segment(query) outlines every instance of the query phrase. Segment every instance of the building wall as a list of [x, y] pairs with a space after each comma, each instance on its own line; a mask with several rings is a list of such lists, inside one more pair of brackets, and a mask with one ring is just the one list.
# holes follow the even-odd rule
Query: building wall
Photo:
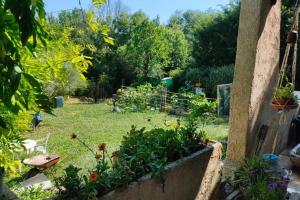
[[258, 142], [260, 130], [262, 126], [267, 126], [266, 139], [259, 154], [266, 152], [280, 152], [284, 148], [288, 138], [289, 125], [296, 110], [280, 112], [272, 110], [271, 106], [271, 102], [278, 78], [279, 72], [279, 61], [280, 57], [279, 53], [280, 41], [281, 1], [277, 0], [276, 4], [272, 6], [269, 0], [264, 1], [258, 0], [242, 0], [240, 17], [234, 80], [232, 90], [231, 99], [230, 122], [230, 129], [227, 156], [227, 161], [234, 163], [242, 162], [246, 158], [254, 155]]

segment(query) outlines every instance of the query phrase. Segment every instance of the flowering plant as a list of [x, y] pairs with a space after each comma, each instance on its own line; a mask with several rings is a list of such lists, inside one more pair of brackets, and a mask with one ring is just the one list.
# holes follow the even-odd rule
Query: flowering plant
[[287, 186], [289, 182], [288, 177], [281, 176], [281, 172], [278, 172], [272, 169], [271, 164], [256, 157], [246, 160], [241, 166], [235, 173], [235, 185], [240, 188], [244, 196], [245, 200], [264, 200], [268, 199], [277, 200], [281, 200], [285, 199], [287, 192]]
[[[95, 151], [91, 148], [75, 134], [71, 134], [71, 138], [75, 140], [75, 139], [89, 150], [95, 158], [97, 164], [87, 175], [83, 175], [82, 180], [81, 186], [79, 191], [83, 194], [84, 198], [82, 199], [94, 199], [120, 187], [126, 186], [132, 182], [137, 180], [146, 174], [150, 174], [161, 178], [162, 184], [164, 183], [164, 179], [163, 175], [168, 164], [179, 159], [187, 156], [205, 147], [205, 132], [197, 129], [196, 124], [191, 122], [184, 126], [183, 127], [178, 120], [176, 127], [167, 129], [159, 128], [155, 128], [151, 130], [147, 130], [144, 128], [138, 129], [134, 126], [123, 139], [119, 151], [112, 152], [112, 157], [108, 154], [105, 143], [99, 144], [97, 150]], [[68, 180], [67, 178], [62, 180]]]

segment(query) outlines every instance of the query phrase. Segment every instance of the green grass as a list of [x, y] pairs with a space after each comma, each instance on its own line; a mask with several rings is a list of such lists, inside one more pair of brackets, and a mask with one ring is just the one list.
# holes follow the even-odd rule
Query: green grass
[[[61, 160], [55, 167], [57, 175], [62, 173], [62, 170], [71, 164], [87, 170], [92, 168], [96, 163], [93, 155], [75, 140], [70, 139], [70, 135], [74, 133], [81, 139], [85, 141], [88, 145], [90, 147], [96, 151], [99, 143], [106, 143], [109, 152], [111, 152], [118, 149], [123, 136], [129, 131], [132, 125], [135, 125], [140, 128], [144, 127], [148, 128], [163, 127], [165, 123], [170, 124], [175, 124], [178, 118], [159, 112], [131, 113], [121, 114], [112, 112], [112, 107], [103, 103], [101, 104], [83, 104], [67, 105], [63, 108], [55, 109], [54, 111], [55, 117], [44, 113], [44, 120], [38, 128], [34, 132], [26, 133], [25, 138], [38, 139], [44, 137], [50, 132], [51, 134], [48, 145], [48, 152], [60, 154]], [[208, 133], [208, 137], [212, 139], [222, 140], [227, 136], [228, 126], [226, 120], [221, 122], [207, 125], [205, 129]], [[149, 123], [148, 119], [151, 119]]]

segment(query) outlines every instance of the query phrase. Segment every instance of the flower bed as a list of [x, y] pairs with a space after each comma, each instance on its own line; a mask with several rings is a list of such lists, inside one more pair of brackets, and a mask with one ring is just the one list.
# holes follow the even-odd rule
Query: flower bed
[[99, 200], [125, 200], [129, 199], [158, 200], [166, 200], [170, 199], [174, 200], [191, 199], [208, 200], [213, 196], [217, 185], [220, 180], [222, 167], [220, 160], [221, 154], [221, 143], [213, 143], [202, 150], [201, 150], [187, 157], [174, 162], [168, 165], [167, 170], [164, 176], [165, 180], [164, 184], [162, 185], [159, 177], [152, 177], [151, 174], [144, 176], [137, 181], [131, 183], [128, 187], [115, 190], [104, 196], [99, 198]]
[[283, 173], [281, 169], [277, 169], [276, 162], [272, 161], [265, 161], [259, 158], [254, 157], [245, 161], [235, 173], [234, 184], [242, 193], [243, 199], [248, 200], [282, 200], [286, 199], [287, 195], [287, 188], [289, 181], [288, 174]]
[[[151, 198], [151, 190], [155, 190], [156, 195], [161, 195], [160, 198], [165, 199], [173, 199], [177, 196], [182, 197], [196, 196], [201, 194], [210, 193], [214, 185], [211, 183], [216, 181], [214, 174], [219, 172], [219, 162], [221, 145], [217, 143], [211, 145], [205, 138], [205, 132], [198, 129], [192, 121], [185, 126], [182, 126], [179, 120], [177, 125], [170, 129], [155, 128], [151, 130], [139, 129], [133, 126], [130, 132], [124, 138], [121, 144], [119, 151], [113, 153], [113, 156], [108, 155], [105, 144], [100, 144], [96, 153], [73, 133], [72, 138], [76, 139], [84, 145], [94, 154], [97, 164], [90, 172], [88, 176], [78, 176], [80, 169], [75, 167], [71, 166], [66, 169], [66, 175], [60, 178], [56, 181], [60, 191], [61, 199], [83, 199], [108, 198], [114, 198], [118, 199], [120, 197], [112, 197], [110, 192], [114, 191], [113, 194], [118, 194], [118, 191], [124, 189], [133, 195], [129, 199], [139, 199], [139, 195], [145, 195], [149, 194]], [[123, 194], [122, 199], [126, 199]], [[137, 184], [131, 184], [136, 181]], [[137, 187], [132, 187], [133, 185], [137, 185]]]

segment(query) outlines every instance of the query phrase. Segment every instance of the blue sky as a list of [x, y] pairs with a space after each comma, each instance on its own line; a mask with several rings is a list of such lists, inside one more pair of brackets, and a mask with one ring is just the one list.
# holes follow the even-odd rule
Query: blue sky
[[[143, 10], [149, 17], [153, 18], [159, 15], [162, 22], [167, 22], [168, 18], [177, 10], [185, 10], [189, 9], [205, 11], [211, 8], [214, 9], [220, 9], [220, 5], [227, 5], [231, 0], [121, 0], [121, 2], [129, 8], [129, 11], [134, 12], [138, 10]], [[67, 9], [71, 9], [78, 6], [78, 0], [45, 0], [46, 7], [46, 11], [49, 12], [57, 11]], [[83, 8], [88, 8], [91, 4], [91, 0], [81, 0]]]

